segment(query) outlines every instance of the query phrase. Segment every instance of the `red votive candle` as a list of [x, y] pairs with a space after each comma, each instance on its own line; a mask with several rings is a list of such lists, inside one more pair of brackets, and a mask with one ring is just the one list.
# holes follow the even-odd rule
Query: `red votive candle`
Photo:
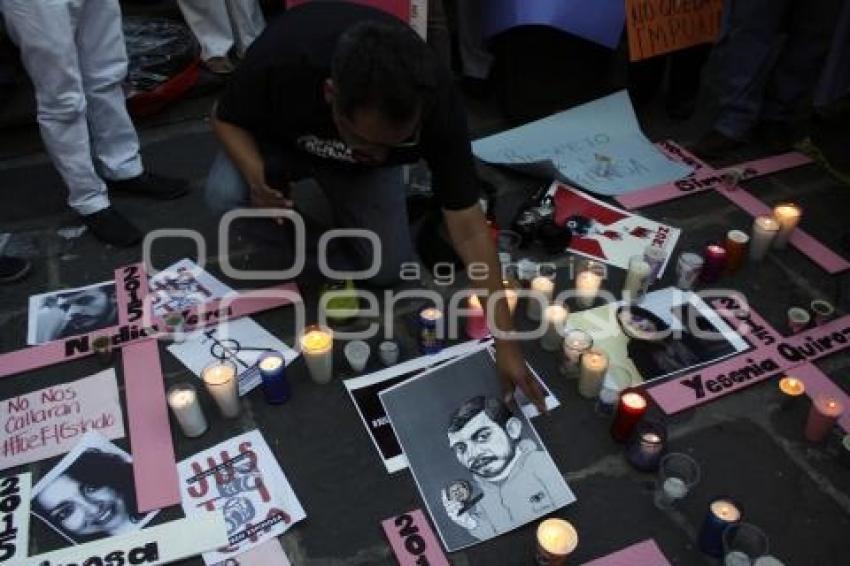
[[727, 233], [725, 248], [727, 254], [726, 271], [729, 273], [734, 273], [740, 269], [744, 262], [750, 237], [745, 233], [739, 230], [732, 230]]
[[822, 442], [834, 426], [838, 418], [842, 413], [844, 409], [843, 403], [833, 397], [825, 395], [818, 395], [813, 398], [804, 433], [806, 439], [812, 442]]
[[703, 254], [704, 264], [701, 274], [701, 280], [705, 283], [711, 283], [719, 279], [726, 266], [727, 258], [727, 252], [724, 247], [716, 243], [712, 243], [707, 246]]
[[630, 437], [635, 427], [643, 417], [647, 409], [647, 402], [645, 397], [640, 393], [633, 391], [626, 391], [621, 395], [614, 420], [611, 429], [611, 434], [614, 440], [620, 443], [626, 442]]
[[489, 334], [486, 317], [479, 298], [476, 294], [468, 297], [467, 305], [469, 312], [467, 316], [465, 330], [468, 337], [475, 340], [483, 338]]

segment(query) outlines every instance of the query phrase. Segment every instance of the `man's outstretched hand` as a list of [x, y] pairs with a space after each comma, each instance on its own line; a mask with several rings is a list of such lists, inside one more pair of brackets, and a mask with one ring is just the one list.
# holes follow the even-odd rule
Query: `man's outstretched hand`
[[502, 387], [504, 401], [508, 403], [512, 402], [515, 388], [519, 388], [534, 404], [542, 415], [547, 412], [544, 397], [544, 392], [537, 381], [528, 370], [521, 348], [517, 342], [508, 340], [497, 340], [496, 345], [496, 362]]

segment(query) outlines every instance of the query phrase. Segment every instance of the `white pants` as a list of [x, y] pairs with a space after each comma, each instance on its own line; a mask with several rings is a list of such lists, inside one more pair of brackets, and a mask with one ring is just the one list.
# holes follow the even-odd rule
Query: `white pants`
[[202, 47], [202, 59], [207, 60], [213, 57], [226, 56], [235, 43], [239, 55], [243, 55], [248, 48], [264, 29], [265, 21], [258, 0], [178, 0], [179, 6], [188, 24]]
[[95, 169], [95, 160], [103, 178], [114, 180], [130, 178], [143, 173], [138, 138], [126, 109], [125, 97], [121, 84], [127, 73], [127, 59], [118, 0], [0, 0], [0, 5], [9, 35], [20, 48], [22, 61], [34, 84], [37, 103], [37, 117], [43, 141], [52, 160], [69, 189], [69, 205], [82, 215], [92, 214], [109, 206], [106, 185]]

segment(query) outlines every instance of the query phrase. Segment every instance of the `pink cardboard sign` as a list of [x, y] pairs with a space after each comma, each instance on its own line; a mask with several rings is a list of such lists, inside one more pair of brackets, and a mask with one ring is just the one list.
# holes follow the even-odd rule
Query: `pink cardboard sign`
[[[160, 363], [158, 342], [153, 339], [126, 345], [122, 351], [125, 390], [138, 512], [142, 513], [180, 503], [179, 481], [169, 423], [162, 372]], [[129, 325], [143, 319], [143, 307], [148, 288], [144, 265], [140, 263], [115, 270], [115, 275], [119, 325]]]
[[[119, 325], [111, 328], [102, 329], [88, 334], [70, 337], [36, 346], [0, 355], [0, 378], [13, 375], [88, 356], [94, 353], [93, 345], [96, 339], [103, 337], [108, 339], [113, 348], [122, 348], [127, 345], [148, 340], [154, 340], [163, 324], [161, 319], [155, 317], [148, 326], [139, 323]], [[266, 289], [255, 290], [242, 293], [235, 297], [228, 297], [206, 303], [184, 313], [186, 331], [217, 324], [224, 321], [291, 304], [300, 300], [297, 286], [293, 283], [286, 283]]]
[[449, 563], [422, 510], [418, 509], [386, 520], [381, 523], [398, 562], [400, 566], [449, 566]]
[[584, 566], [670, 566], [670, 562], [666, 558], [653, 539], [648, 539], [639, 543], [633, 545], [607, 556], [585, 563]]
[[69, 451], [87, 431], [93, 430], [110, 439], [124, 438], [123, 417], [114, 370], [110, 369], [80, 380], [49, 387], [3, 400], [0, 406], [0, 421], [3, 427], [0, 433], [0, 470], [52, 457]]

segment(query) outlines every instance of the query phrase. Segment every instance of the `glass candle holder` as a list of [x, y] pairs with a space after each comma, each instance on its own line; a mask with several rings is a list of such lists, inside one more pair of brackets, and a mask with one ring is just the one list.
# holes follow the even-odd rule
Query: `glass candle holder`
[[379, 344], [378, 351], [381, 362], [387, 367], [397, 364], [400, 354], [400, 349], [397, 343], [393, 341], [384, 341]]
[[637, 303], [642, 301], [648, 290], [651, 278], [652, 268], [642, 255], [635, 255], [630, 258], [626, 277], [622, 291], [622, 297], [623, 301], [628, 302]]
[[561, 367], [561, 373], [564, 375], [577, 375], [581, 356], [592, 348], [593, 344], [593, 339], [591, 335], [583, 330], [575, 329], [571, 329], [566, 332], [563, 343], [563, 351], [564, 355]]
[[356, 373], [363, 372], [368, 362], [371, 351], [369, 344], [361, 340], [354, 340], [345, 345], [344, 350], [344, 355], [352, 370]]
[[750, 249], [750, 259], [753, 261], [759, 261], [763, 260], [780, 230], [780, 224], [775, 218], [767, 216], [757, 216], [752, 226]]
[[726, 528], [722, 535], [724, 566], [750, 566], [758, 558], [769, 553], [769, 543], [767, 535], [759, 528], [753, 524], [741, 522]]
[[792, 307], [788, 309], [787, 314], [788, 327], [791, 333], [795, 334], [800, 332], [808, 327], [811, 321], [811, 316], [805, 309], [798, 307]]
[[227, 418], [236, 418], [240, 412], [240, 405], [238, 393], [238, 387], [237, 370], [235, 364], [229, 361], [216, 361], [206, 366], [203, 370], [201, 375], [206, 388], [215, 401], [223, 416]]
[[783, 410], [789, 410], [799, 404], [801, 400], [805, 398], [805, 384], [797, 378], [792, 376], [785, 376], [778, 381], [778, 389], [780, 396], [780, 408]]
[[654, 505], [660, 509], [669, 509], [686, 496], [700, 480], [701, 472], [698, 463], [688, 455], [680, 453], [668, 453], [660, 459], [654, 495]]
[[578, 273], [576, 277], [576, 298], [578, 305], [582, 308], [589, 308], [593, 306], [596, 300], [597, 295], [604, 277], [605, 269], [601, 264], [589, 260]]
[[662, 423], [645, 421], [638, 424], [626, 448], [626, 457], [628, 461], [635, 469], [645, 472], [654, 472], [659, 468], [660, 461], [666, 450], [667, 438], [666, 428]]
[[607, 372], [609, 362], [607, 354], [600, 349], [594, 349], [587, 350], [581, 357], [580, 364], [578, 387], [578, 391], [580, 395], [588, 399], [594, 399], [598, 396], [603, 384], [603, 381]]
[[554, 278], [538, 275], [531, 280], [530, 287], [531, 295], [527, 298], [526, 311], [526, 315], [530, 320], [539, 321], [541, 318], [543, 310], [551, 303], [555, 288], [555, 282]]
[[810, 309], [814, 315], [814, 320], [816, 325], [821, 325], [826, 323], [834, 316], [835, 310], [832, 304], [824, 300], [817, 299], [810, 302]]
[[191, 438], [197, 437], [203, 434], [208, 428], [208, 423], [203, 413], [195, 387], [190, 384], [186, 383], [172, 386], [166, 394], [167, 402], [184, 435]]
[[728, 498], [718, 498], [711, 502], [707, 513], [698, 536], [698, 546], [703, 553], [719, 558], [723, 556], [723, 543], [722, 536], [724, 531], [729, 527], [739, 523], [742, 515], [740, 508], [734, 501]]
[[667, 259], [667, 252], [662, 248], [657, 246], [649, 245], [644, 249], [643, 259], [649, 264], [651, 269], [650, 273], [649, 282], [650, 284], [654, 282], [658, 279], [662, 269]]
[[689, 252], [685, 252], [679, 255], [676, 267], [677, 287], [682, 290], [690, 290], [699, 278], [705, 262], [702, 257], [697, 254]]
[[543, 521], [539, 524], [536, 533], [537, 548], [536, 563], [540, 566], [557, 566], [564, 565], [569, 555], [574, 551], [578, 544], [578, 534], [573, 525], [563, 519], [551, 518]]
[[281, 404], [287, 401], [291, 395], [291, 388], [286, 373], [286, 366], [285, 359], [281, 353], [277, 352], [268, 352], [261, 355], [257, 361], [257, 367], [259, 370], [262, 381], [264, 395], [267, 403], [272, 404]]
[[598, 414], [608, 417], [612, 416], [615, 412], [621, 393], [632, 385], [633, 377], [630, 371], [623, 366], [617, 365], [610, 365], [607, 372], [597, 401], [596, 410]]

